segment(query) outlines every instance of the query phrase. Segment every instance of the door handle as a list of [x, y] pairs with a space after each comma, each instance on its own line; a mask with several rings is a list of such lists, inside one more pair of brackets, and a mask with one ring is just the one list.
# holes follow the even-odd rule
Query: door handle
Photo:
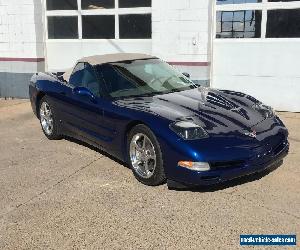
[[62, 92], [64, 91], [58, 93], [61, 93], [59, 94], [66, 96], [66, 92]]

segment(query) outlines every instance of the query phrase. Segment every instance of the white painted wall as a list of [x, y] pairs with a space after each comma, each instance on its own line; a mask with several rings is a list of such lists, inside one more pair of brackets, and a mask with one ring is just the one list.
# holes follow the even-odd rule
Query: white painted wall
[[255, 40], [231, 39], [229, 40], [215, 40], [214, 47], [212, 81], [212, 86], [218, 88], [235, 90], [247, 93], [255, 97], [266, 104], [273, 106], [276, 110], [300, 112], [300, 72], [298, 63], [300, 52], [300, 39], [261, 39]]
[[0, 0], [0, 51], [1, 57], [44, 57], [43, 46], [43, 23], [42, 25], [43, 17], [41, 0]]
[[[43, 58], [44, 56], [43, 29], [43, 14], [41, 0], [0, 0], [0, 57], [11, 58]], [[20, 73], [27, 72], [35, 72], [37, 67], [37, 63], [22, 63], [0, 62], [0, 72], [16, 72]]]
[[153, 53], [168, 61], [207, 61], [208, 35], [209, 31], [208, 26], [208, 12], [209, 0], [198, 1], [200, 0], [152, 0], [152, 11]]
[[[171, 62], [208, 62], [209, 58], [208, 54], [209, 48], [209, 39], [210, 31], [209, 27], [210, 13], [210, 0], [152, 0], [152, 53], [166, 61]], [[208, 67], [192, 67], [180, 67], [191, 74], [192, 79], [209, 79], [209, 71]]]

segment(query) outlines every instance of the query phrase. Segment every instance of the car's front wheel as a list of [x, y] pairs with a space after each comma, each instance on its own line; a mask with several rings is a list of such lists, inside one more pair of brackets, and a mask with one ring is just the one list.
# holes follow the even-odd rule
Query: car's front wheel
[[129, 162], [132, 169], [133, 173], [137, 180], [146, 185], [152, 186], [159, 185], [165, 182], [166, 179], [164, 171], [162, 155], [161, 151], [160, 146], [155, 136], [151, 130], [147, 126], [143, 125], [137, 125], [129, 132], [127, 145]]
[[48, 139], [53, 140], [61, 139], [61, 135], [59, 133], [57, 125], [57, 122], [55, 118], [55, 112], [53, 107], [51, 104], [51, 102], [48, 97], [47, 98], [46, 96], [41, 99], [39, 107], [39, 114], [40, 122], [42, 129], [44, 133]]

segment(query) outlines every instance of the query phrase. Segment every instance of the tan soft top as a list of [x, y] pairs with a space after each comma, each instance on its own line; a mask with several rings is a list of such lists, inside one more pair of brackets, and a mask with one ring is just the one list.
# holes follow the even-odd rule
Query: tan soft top
[[[86, 57], [80, 59], [76, 62], [75, 66], [80, 62], [84, 62], [88, 63], [92, 65], [97, 65], [101, 64], [117, 62], [144, 59], [156, 58], [156, 57], [149, 55], [145, 54], [133, 53], [114, 53], [116, 54], [111, 54], [97, 55]], [[73, 71], [73, 67], [72, 69], [67, 70], [63, 75], [64, 80], [68, 82]]]
[[117, 53], [113, 54], [95, 55], [93, 56], [85, 57], [77, 61], [80, 62], [86, 62], [92, 65], [97, 65], [106, 63], [121, 62], [119, 61], [135, 60], [142, 59], [155, 58], [154, 56], [146, 55], [148, 54], [129, 53]]

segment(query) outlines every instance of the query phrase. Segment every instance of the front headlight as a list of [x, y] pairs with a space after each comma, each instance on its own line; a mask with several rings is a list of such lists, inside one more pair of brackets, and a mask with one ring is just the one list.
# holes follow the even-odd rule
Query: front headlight
[[196, 124], [192, 121], [179, 121], [174, 123], [173, 122], [170, 126], [171, 131], [172, 130], [182, 138], [186, 140], [193, 140], [198, 139], [207, 138], [208, 136], [207, 132], [200, 126]]
[[273, 108], [262, 103], [257, 103], [252, 106], [254, 110], [259, 111], [257, 112], [261, 113], [264, 118], [269, 118], [273, 117], [275, 113], [274, 112]]

